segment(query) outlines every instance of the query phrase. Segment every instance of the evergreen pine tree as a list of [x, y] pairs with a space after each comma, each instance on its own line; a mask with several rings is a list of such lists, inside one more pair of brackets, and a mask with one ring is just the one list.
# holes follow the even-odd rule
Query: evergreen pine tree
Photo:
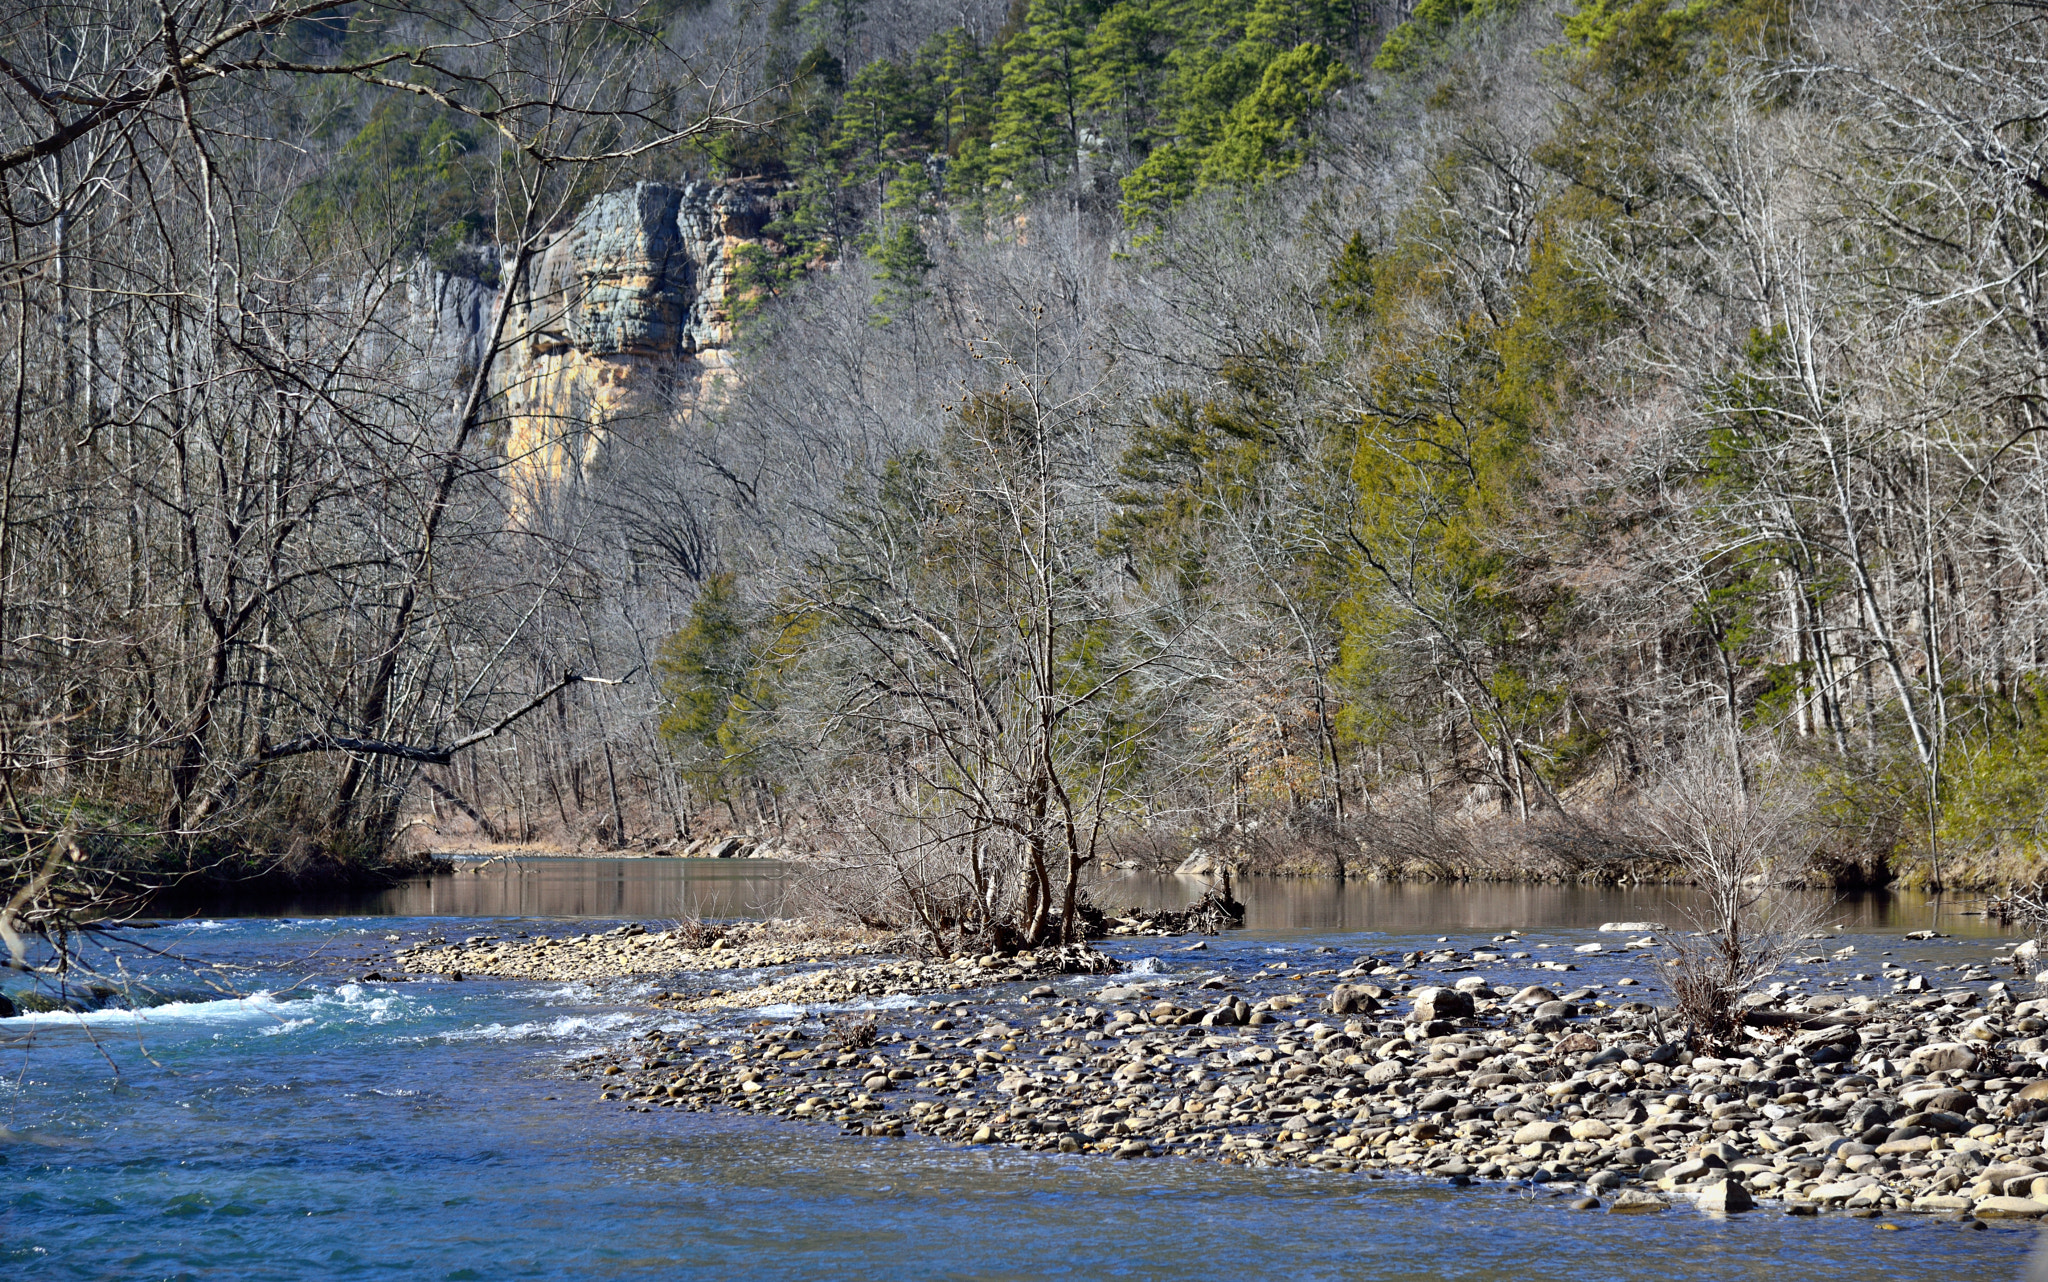
[[1079, 146], [1088, 30], [1086, 10], [1080, 0], [1032, 0], [1026, 12], [1024, 29], [1012, 42], [1004, 68], [993, 128], [991, 178], [998, 182], [1009, 181], [1025, 188], [1053, 186], [1073, 171]]

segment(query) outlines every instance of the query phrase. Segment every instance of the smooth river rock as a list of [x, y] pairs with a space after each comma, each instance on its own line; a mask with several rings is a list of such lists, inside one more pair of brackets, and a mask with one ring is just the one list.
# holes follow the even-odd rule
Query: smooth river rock
[[1413, 1011], [1418, 1020], [1425, 1022], [1471, 1018], [1476, 1007], [1472, 995], [1450, 987], [1429, 987], [1416, 991], [1413, 1001]]
[[1742, 1213], [1756, 1208], [1756, 1202], [1745, 1185], [1732, 1178], [1708, 1184], [1699, 1195], [1697, 1202], [1699, 1209], [1706, 1212], [1724, 1214]]

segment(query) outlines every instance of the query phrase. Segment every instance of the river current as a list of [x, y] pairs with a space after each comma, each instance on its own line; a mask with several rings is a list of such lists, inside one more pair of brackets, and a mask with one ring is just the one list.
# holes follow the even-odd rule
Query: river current
[[[1, 1020], [0, 1257], [16, 1276], [79, 1278], [940, 1278], [1719, 1279], [2020, 1278], [2035, 1241], [2031, 1226], [1971, 1231], [1923, 1217], [1790, 1219], [1773, 1210], [1716, 1220], [1682, 1207], [1651, 1217], [1570, 1211], [1564, 1191], [1301, 1171], [1264, 1171], [1164, 1159], [1135, 1162], [841, 1135], [831, 1129], [730, 1115], [629, 1112], [562, 1074], [566, 1061], [644, 1029], [689, 1022], [643, 1005], [652, 985], [590, 986], [497, 981], [361, 983], [362, 958], [398, 935], [588, 931], [631, 919], [653, 927], [683, 915], [744, 916], [773, 905], [774, 875], [757, 868], [650, 860], [521, 860], [364, 897], [250, 905], [126, 933], [108, 956], [164, 1005]], [[1320, 949], [1402, 951], [1447, 938], [1467, 948], [1511, 927], [1596, 978], [1603, 963], [1571, 954], [1603, 920], [1669, 917], [1670, 894], [1553, 888], [1406, 888], [1253, 881], [1248, 925], [1191, 955], [1182, 939], [1109, 945], [1141, 971], [1161, 975], [1314, 964]], [[1981, 959], [1996, 935], [1980, 918], [1944, 916], [1912, 900], [1843, 901], [1835, 916], [1870, 968], [1882, 950], [1920, 967]], [[1160, 877], [1108, 885], [1100, 899], [1176, 903], [1188, 887]], [[1932, 925], [1948, 937], [1907, 944], [1903, 932]]]

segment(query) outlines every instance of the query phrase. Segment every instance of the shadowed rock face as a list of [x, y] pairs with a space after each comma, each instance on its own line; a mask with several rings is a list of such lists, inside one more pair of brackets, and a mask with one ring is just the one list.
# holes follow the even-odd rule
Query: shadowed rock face
[[694, 292], [693, 263], [677, 220], [682, 191], [663, 184], [638, 184], [631, 190], [598, 196], [583, 209], [570, 233], [552, 245], [542, 265], [541, 280], [548, 293], [566, 301], [566, 344], [591, 356], [629, 355], [656, 358], [682, 349]]
[[425, 270], [414, 272], [405, 283], [409, 330], [420, 356], [414, 374], [416, 387], [424, 394], [445, 405], [440, 418], [449, 420], [481, 361], [496, 303], [497, 291], [473, 277]]
[[[499, 357], [492, 382], [505, 410], [504, 446], [529, 482], [547, 484], [601, 465], [606, 436], [622, 417], [672, 409], [685, 414], [721, 395], [733, 373], [726, 353], [733, 334], [727, 296], [741, 246], [754, 242], [773, 213], [776, 189], [766, 182], [644, 183], [593, 198], [544, 250], [508, 320], [509, 349]], [[440, 277], [424, 310], [432, 310], [438, 349], [449, 353], [455, 366], [473, 369], [497, 298], [481, 285]]]

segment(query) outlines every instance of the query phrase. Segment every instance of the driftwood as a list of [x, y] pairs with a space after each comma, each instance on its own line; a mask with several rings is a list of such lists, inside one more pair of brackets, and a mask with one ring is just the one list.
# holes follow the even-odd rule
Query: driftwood
[[1156, 910], [1128, 909], [1115, 919], [1119, 925], [1136, 928], [1149, 933], [1174, 934], [1192, 933], [1213, 934], [1242, 926], [1246, 907], [1230, 893], [1227, 878], [1223, 887], [1209, 890], [1182, 910]]
[[1804, 1031], [1843, 1027], [1857, 1027], [1866, 1022], [1865, 1017], [1854, 1015], [1815, 1014], [1760, 1008], [1742, 1012], [1742, 1023], [1761, 1028], [1792, 1028]]

